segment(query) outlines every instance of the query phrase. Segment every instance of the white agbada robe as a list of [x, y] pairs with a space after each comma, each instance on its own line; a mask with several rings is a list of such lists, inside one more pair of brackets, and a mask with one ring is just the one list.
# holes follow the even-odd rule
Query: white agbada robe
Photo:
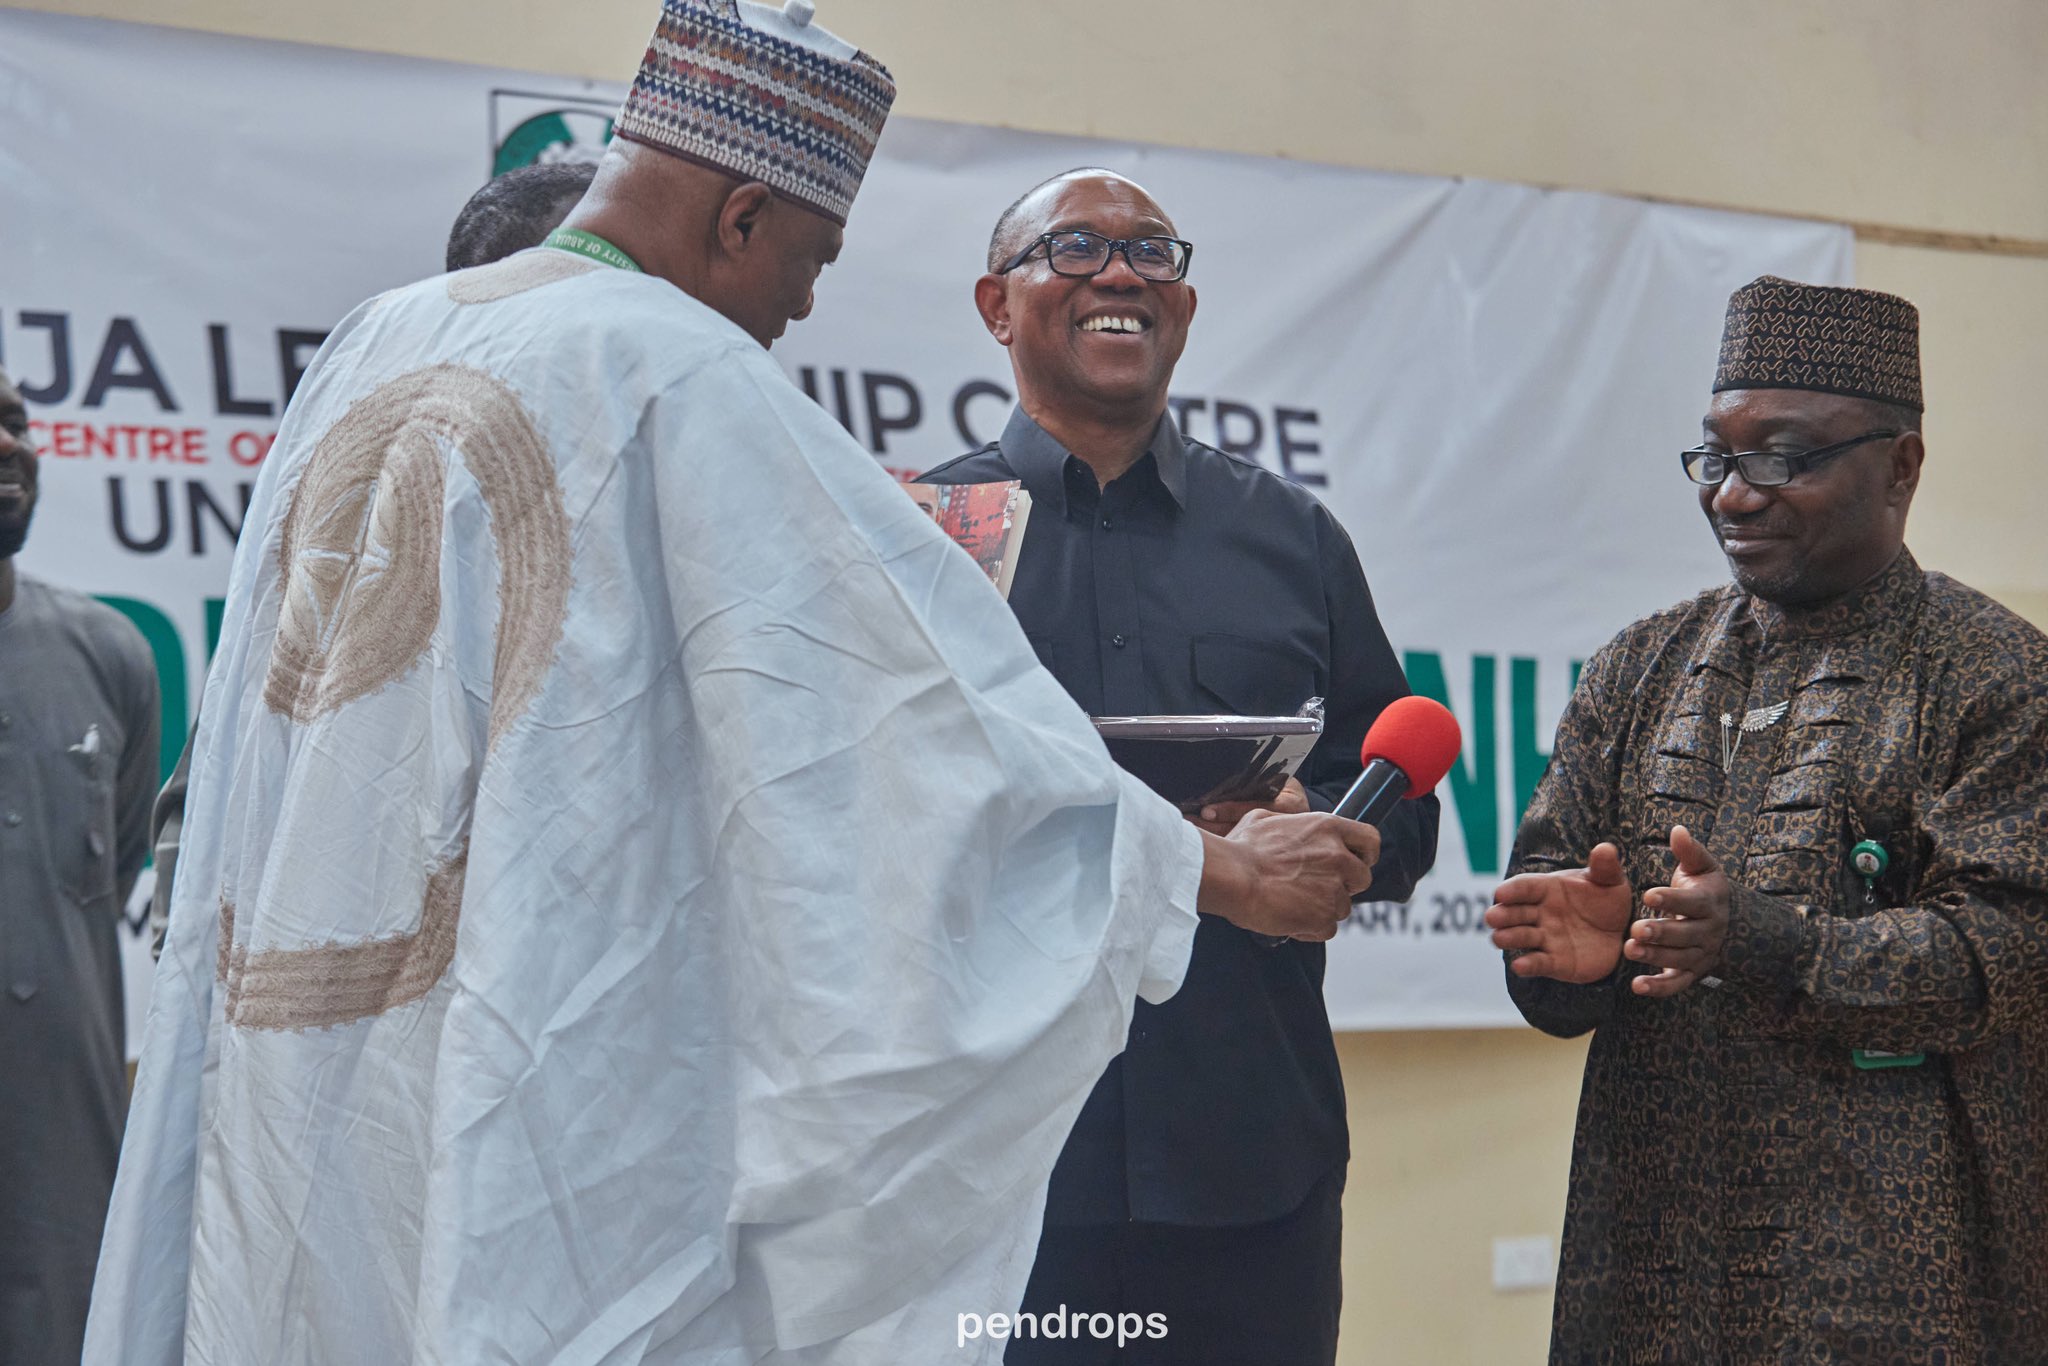
[[86, 1359], [95, 1366], [396, 1366], [400, 1363], [923, 1363], [1000, 1360], [1001, 1342], [957, 1346], [958, 1315], [1010, 1312], [1022, 1298], [1050, 1167], [1089, 1088], [1124, 1041], [1133, 999], [1175, 990], [1193, 939], [1201, 844], [1173, 810], [1119, 772], [976, 567], [737, 327], [665, 282], [543, 249], [379, 297], [344, 320], [305, 379], [254, 492], [204, 705], [171, 917], [98, 1274]]

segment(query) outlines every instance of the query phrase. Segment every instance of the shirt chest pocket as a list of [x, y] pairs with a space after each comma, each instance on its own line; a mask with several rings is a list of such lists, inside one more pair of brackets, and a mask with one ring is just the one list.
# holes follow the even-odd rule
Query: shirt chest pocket
[[1193, 678], [1199, 692], [1214, 701], [1225, 713], [1253, 716], [1286, 716], [1295, 714], [1306, 701], [1322, 692], [1322, 672], [1314, 659], [1291, 645], [1228, 635], [1213, 634], [1195, 637], [1191, 643]]
[[70, 750], [44, 754], [39, 758], [40, 784], [51, 871], [58, 890], [78, 903], [89, 905], [111, 896], [115, 890], [113, 838], [114, 757], [101, 747], [90, 753], [75, 747]]

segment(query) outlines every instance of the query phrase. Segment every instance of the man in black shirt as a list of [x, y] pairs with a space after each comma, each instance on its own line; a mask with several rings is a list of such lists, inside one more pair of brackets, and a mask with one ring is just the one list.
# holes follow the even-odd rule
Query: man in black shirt
[[[1275, 808], [1330, 810], [1357, 773], [1362, 735], [1385, 704], [1409, 692], [1346, 532], [1310, 493], [1249, 461], [1184, 438], [1166, 413], [1169, 383], [1197, 303], [1186, 273], [1192, 250], [1147, 193], [1119, 175], [1092, 169], [1066, 173], [1031, 190], [999, 219], [975, 299], [990, 333], [1009, 350], [1020, 400], [999, 441], [922, 476], [935, 484], [1022, 479], [1034, 503], [1009, 600], [1043, 663], [1091, 715], [1185, 713], [1292, 714], [1313, 695], [1327, 698], [1328, 731]], [[1270, 944], [1225, 923], [1203, 924], [1182, 990], [1162, 1006], [1139, 1004], [1125, 1053], [1110, 1066], [1082, 1112], [1051, 1180], [1044, 1233], [1009, 1363], [1330, 1363], [1334, 1358], [1341, 1293], [1339, 1209], [1349, 1145], [1342, 1082], [1321, 991], [1325, 952], [1319, 943]], [[1434, 859], [1439, 807], [1431, 797], [1403, 803], [1385, 823], [1370, 897], [1405, 899]], [[1163, 1315], [1165, 1332], [1119, 1345], [1081, 1333], [1035, 1331], [1070, 1313]], [[1197, 812], [1205, 827], [1227, 831], [1244, 807]]]

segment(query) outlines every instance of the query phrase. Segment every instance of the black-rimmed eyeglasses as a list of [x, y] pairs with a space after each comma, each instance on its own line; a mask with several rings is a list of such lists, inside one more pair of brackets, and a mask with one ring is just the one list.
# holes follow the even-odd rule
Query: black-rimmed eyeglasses
[[1754, 487], [1780, 487], [1798, 475], [1853, 448], [1874, 441], [1899, 437], [1901, 431], [1884, 428], [1836, 443], [1802, 452], [1755, 451], [1731, 454], [1696, 448], [1681, 452], [1680, 457], [1687, 476], [1696, 484], [1712, 487], [1722, 483], [1731, 467], [1739, 472], [1745, 482]]
[[1173, 282], [1185, 279], [1194, 245], [1184, 240], [1161, 236], [1114, 240], [1092, 232], [1075, 230], [1041, 234], [1000, 268], [996, 274], [1008, 274], [1041, 252], [1054, 273], [1064, 276], [1086, 278], [1098, 275], [1118, 252], [1122, 252], [1130, 268], [1140, 277], [1157, 282]]

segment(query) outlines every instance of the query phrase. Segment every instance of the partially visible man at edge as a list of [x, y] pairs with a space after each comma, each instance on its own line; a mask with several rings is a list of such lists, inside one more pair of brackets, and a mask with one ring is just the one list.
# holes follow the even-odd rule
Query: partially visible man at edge
[[2039, 1361], [2048, 1350], [2048, 766], [2048, 637], [1984, 595], [1917, 565], [1903, 538], [1923, 462], [1917, 311], [1893, 295], [1762, 278], [1732, 296], [1702, 445], [1682, 457], [1736, 582], [1633, 624], [1593, 658], [1571, 700], [1488, 923], [1510, 960], [1509, 990], [1529, 1022], [1562, 1037], [1593, 1030], [1574, 1152], [1551, 1356], [1557, 1366], [1599, 1361], [1791, 1362], [1873, 1366]]
[[[1167, 412], [1168, 390], [1196, 308], [1189, 245], [1148, 192], [1113, 171], [1072, 170], [1030, 189], [999, 218], [974, 298], [987, 328], [1010, 355], [1019, 401], [999, 440], [921, 477], [944, 484], [1021, 478], [1034, 503], [1009, 600], [1043, 664], [1091, 714], [1292, 714], [1313, 695], [1326, 698], [1328, 729], [1275, 809], [1331, 809], [1358, 772], [1361, 739], [1382, 707], [1408, 692], [1348, 535], [1311, 493], [1255, 464], [1184, 437]], [[1080, 1313], [1164, 1313], [1168, 1336], [1125, 1344], [1020, 1332], [1009, 1347], [1008, 1362], [1332, 1362], [1341, 1303], [1341, 1201], [1349, 1146], [1343, 1083], [1322, 994], [1323, 945], [1272, 941], [1215, 920], [1199, 929], [1186, 983], [1170, 1002], [1138, 1003], [1124, 1053], [1111, 1062], [1078, 1119], [1052, 1177], [1043, 1240], [1022, 1309], [1040, 1323], [1064, 1306]], [[1434, 859], [1439, 805], [1434, 797], [1400, 803], [1381, 831], [1371, 894], [1404, 900]], [[1201, 812], [1205, 829], [1227, 831], [1244, 807]]]
[[[538, 247], [564, 220], [593, 183], [597, 168], [595, 162], [571, 161], [524, 166], [495, 176], [468, 199], [452, 224], [446, 247], [446, 269], [451, 272], [487, 265], [522, 250]], [[158, 796], [152, 812], [150, 835], [155, 873], [150, 910], [152, 954], [160, 954], [167, 925], [194, 738], [199, 722], [195, 713], [181, 756]]]
[[1326, 816], [1250, 816], [1227, 838], [1199, 834], [1115, 767], [979, 571], [768, 358], [765, 348], [809, 308], [894, 93], [885, 70], [790, 6], [667, 0], [596, 185], [544, 249], [379, 296], [342, 321], [300, 386], [252, 499], [196, 743], [184, 846], [87, 1338], [94, 1366], [509, 1361], [899, 1363], [953, 1353], [962, 1305], [1014, 1303], [1027, 1276], [1047, 1174], [1088, 1086], [1122, 1041], [1134, 995], [1162, 998], [1179, 985], [1200, 909], [1269, 933], [1328, 937], [1369, 875], [1370, 830]]
[[126, 617], [90, 597], [28, 577], [15, 567], [40, 498], [39, 466], [23, 398], [0, 373], [0, 1361], [12, 1366], [74, 1366], [78, 1362], [94, 1265], [119, 1152], [126, 1100], [125, 1033], [119, 939], [121, 911], [145, 856], [149, 796], [160, 770], [158, 683], [147, 643]]

